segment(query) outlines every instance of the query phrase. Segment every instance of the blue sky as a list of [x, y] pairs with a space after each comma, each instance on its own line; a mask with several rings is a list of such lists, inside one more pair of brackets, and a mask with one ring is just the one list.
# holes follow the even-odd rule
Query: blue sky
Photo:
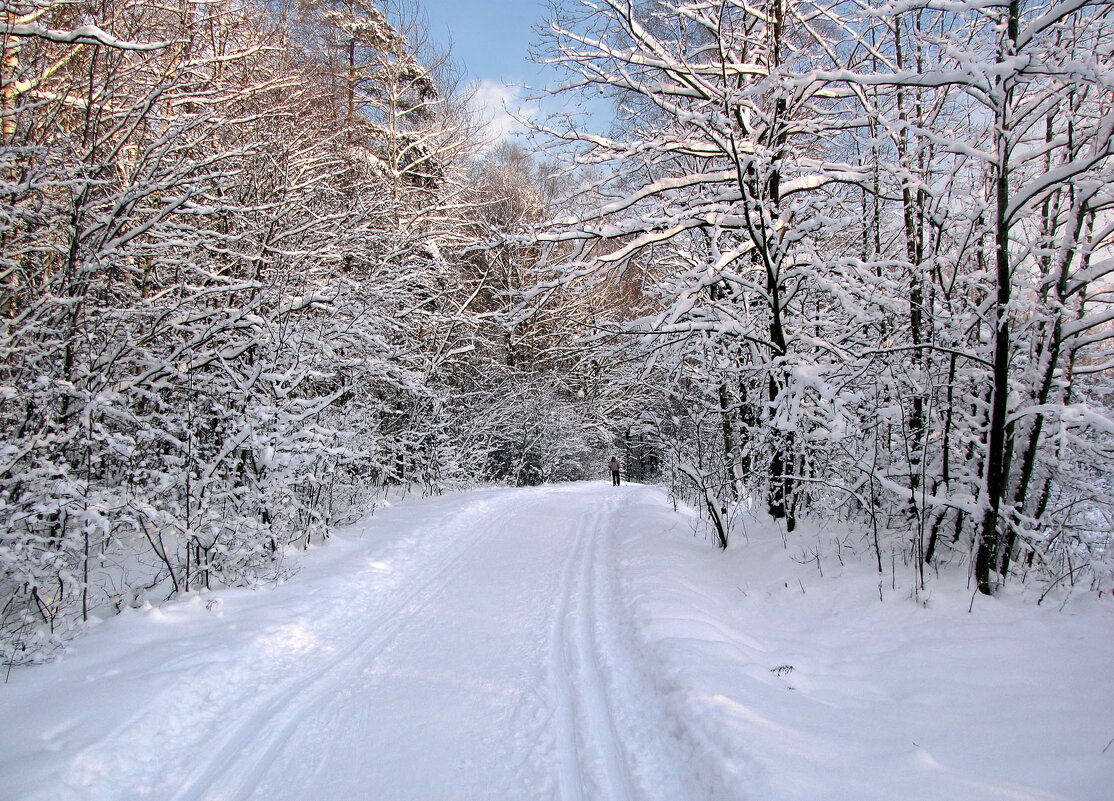
[[475, 103], [491, 120], [488, 133], [494, 140], [510, 135], [519, 125], [504, 109], [509, 109], [519, 116], [533, 118], [543, 114], [545, 104], [527, 101], [527, 92], [521, 88], [524, 84], [537, 89], [558, 79], [552, 72], [534, 63], [530, 57], [530, 48], [538, 39], [536, 29], [547, 21], [550, 11], [547, 0], [423, 0], [431, 34], [442, 43], [451, 43], [453, 56], [463, 69], [468, 80], [477, 82]]
[[534, 28], [544, 23], [548, 15], [548, 3], [543, 0], [424, 0], [423, 4], [429, 19], [431, 33], [443, 42], [451, 39], [453, 55], [472, 78], [503, 84], [528, 83], [532, 85], [544, 82], [539, 67], [528, 59], [530, 46], [536, 38]]

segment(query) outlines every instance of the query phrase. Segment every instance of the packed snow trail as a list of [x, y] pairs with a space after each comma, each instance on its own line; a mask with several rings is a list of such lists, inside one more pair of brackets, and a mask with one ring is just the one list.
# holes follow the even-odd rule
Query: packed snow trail
[[[149, 626], [176, 626], [175, 618], [191, 609], [193, 622], [155, 645], [166, 653], [135, 655], [135, 674], [119, 672], [133, 660], [113, 652], [100, 673], [96, 664], [84, 665], [87, 685], [70, 690], [126, 699], [124, 708], [109, 700], [100, 719], [67, 721], [83, 746], [17, 797], [63, 799], [291, 799], [565, 799], [569, 801], [684, 798], [684, 764], [675, 758], [655, 700], [624, 653], [615, 613], [614, 529], [631, 489], [580, 485], [521, 491], [482, 491], [391, 508], [367, 521], [362, 542], [339, 541], [308, 561], [302, 576], [273, 592], [237, 591], [208, 596], [211, 615], [199, 617], [189, 603], [149, 613]], [[59, 688], [43, 685], [41, 703], [49, 707]], [[81, 660], [80, 642], [66, 662]]]
[[1106, 593], [1065, 590], [1040, 607], [1023, 586], [973, 603], [963, 570], [943, 570], [925, 590], [897, 561], [881, 582], [866, 537], [827, 521], [805, 521], [789, 536], [768, 518], [741, 517], [725, 553], [691, 510], [674, 508], [664, 489], [597, 482], [519, 490], [482, 490], [388, 507], [297, 558], [299, 574], [275, 589], [213, 591], [113, 617], [78, 638], [60, 663], [16, 670], [0, 691], [0, 801], [535, 801], [1109, 801], [1114, 783], [1114, 603]]

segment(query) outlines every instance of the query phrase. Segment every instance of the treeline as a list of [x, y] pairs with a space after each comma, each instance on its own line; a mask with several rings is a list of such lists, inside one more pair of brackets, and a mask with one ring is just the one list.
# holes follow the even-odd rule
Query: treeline
[[4, 5], [0, 189], [0, 646], [5, 664], [41, 658], [76, 622], [142, 602], [210, 586], [249, 583], [281, 574], [286, 549], [304, 546], [361, 511], [386, 486], [438, 489], [484, 481], [528, 483], [581, 476], [594, 441], [593, 410], [554, 377], [562, 361], [546, 363], [548, 342], [569, 337], [540, 315], [527, 322], [510, 315], [525, 272], [512, 246], [484, 250], [496, 231], [535, 222], [548, 213], [554, 187], [536, 162], [512, 148], [483, 152], [475, 120], [447, 58], [430, 45], [418, 6], [360, 0], [284, 3], [9, 2]]
[[698, 0], [601, 1], [566, 5], [549, 32], [547, 55], [571, 73], [569, 87], [615, 98], [623, 120], [609, 136], [556, 125], [551, 134], [599, 172], [582, 213], [563, 216], [539, 234], [553, 248], [544, 286], [597, 284], [628, 289], [633, 302], [605, 327], [619, 343], [615, 376], [642, 411], [627, 419], [631, 465], [660, 464], [663, 476], [707, 512], [726, 548], [731, 514], [741, 504], [761, 505], [790, 530], [800, 514], [840, 515], [860, 524], [880, 569], [892, 549], [918, 570], [947, 561], [972, 567], [979, 590], [992, 594], [1013, 570], [1110, 589], [1112, 415], [1114, 223], [1114, 4], [1028, 0], [967, 4]]
[[619, 116], [612, 130], [586, 133], [567, 117], [543, 131], [555, 148], [548, 161], [509, 145], [487, 150], [448, 57], [430, 44], [418, 3], [359, 0], [181, 3], [110, 1], [5, 4], [0, 100], [0, 646], [6, 664], [40, 659], [80, 621], [153, 598], [279, 576], [287, 550], [325, 536], [391, 486], [433, 491], [480, 482], [523, 484], [598, 476], [608, 451], [621, 451], [629, 477], [662, 482], [702, 508], [725, 548], [736, 512], [757, 505], [791, 529], [800, 515], [846, 517], [879, 563], [897, 552], [920, 573], [949, 562], [970, 567], [985, 593], [1016, 572], [1110, 588], [1112, 299], [1114, 12], [1108, 2], [978, 4], [657, 0], [558, 3], [544, 48], [571, 76], [564, 90], [612, 100]]

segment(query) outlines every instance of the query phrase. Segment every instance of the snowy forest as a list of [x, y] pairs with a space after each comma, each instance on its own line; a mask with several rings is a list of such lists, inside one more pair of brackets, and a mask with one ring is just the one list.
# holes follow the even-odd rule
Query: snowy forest
[[555, 3], [535, 53], [560, 76], [547, 90], [553, 100], [606, 99], [615, 119], [567, 113], [532, 122], [532, 145], [490, 142], [449, 53], [433, 44], [420, 2], [359, 0], [61, 0], [4, 1], [0, 173], [0, 655], [7, 664], [42, 660], [91, 617], [201, 589], [269, 581], [284, 574], [284, 556], [361, 515], [391, 487], [426, 494], [482, 484], [522, 485], [601, 478], [611, 453], [631, 480], [662, 484], [701, 512], [724, 549], [740, 510], [760, 510], [788, 531], [803, 517], [836, 517], [861, 534], [848, 544], [882, 567], [895, 559], [929, 583], [935, 571], [970, 571], [973, 587], [992, 596], [1007, 579], [1112, 589], [1114, 425], [1114, 3], [1085, 0], [814, 0], [565, 0]]

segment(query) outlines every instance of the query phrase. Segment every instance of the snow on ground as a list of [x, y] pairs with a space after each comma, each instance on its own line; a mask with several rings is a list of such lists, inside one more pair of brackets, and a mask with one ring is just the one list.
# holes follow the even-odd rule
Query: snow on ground
[[[386, 508], [303, 556], [297, 578], [273, 590], [223, 590], [120, 616], [91, 629], [58, 664], [15, 671], [0, 692], [0, 799], [282, 799], [414, 801], [429, 799], [693, 799], [894, 801], [983, 799], [1109, 801], [1114, 791], [1114, 716], [1114, 602], [1077, 595], [1061, 608], [1012, 597], [977, 599], [974, 615], [962, 576], [930, 580], [928, 594], [914, 600], [901, 573], [880, 583], [867, 560], [847, 554], [841, 567], [824, 532], [811, 528], [784, 542], [774, 526], [750, 523], [725, 555], [712, 549], [687, 511], [675, 512], [659, 488], [588, 483], [523, 490], [482, 490]], [[824, 546], [820, 566], [803, 558], [818, 540]]]
[[1114, 601], [1076, 593], [1064, 604], [1022, 599], [1009, 590], [1000, 598], [972, 597], [963, 573], [929, 577], [926, 592], [914, 598], [912, 569], [887, 561], [881, 582], [872, 558], [844, 553], [841, 566], [833, 532], [809, 525], [784, 540], [773, 526], [750, 523], [724, 555], [710, 550], [701, 538], [683, 535], [686, 523], [663, 508], [664, 496], [650, 489], [633, 497], [626, 515], [643, 523], [621, 532], [623, 595], [630, 598], [640, 661], [654, 678], [671, 716], [684, 721], [702, 770], [744, 798], [798, 800], [956, 801], [966, 799], [1111, 801], [1114, 789]]

